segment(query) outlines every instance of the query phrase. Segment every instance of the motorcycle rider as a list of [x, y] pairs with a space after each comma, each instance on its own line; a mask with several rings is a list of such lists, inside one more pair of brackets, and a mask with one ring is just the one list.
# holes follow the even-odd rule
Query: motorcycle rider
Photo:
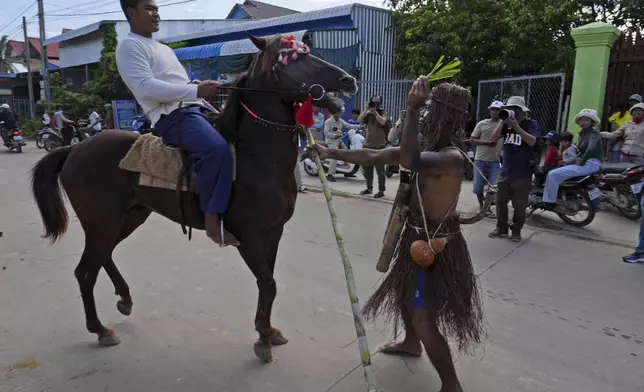
[[5, 144], [7, 144], [8, 134], [9, 131], [18, 128], [17, 121], [15, 115], [8, 104], [4, 104], [0, 105], [0, 122], [5, 122], [0, 128], [2, 139]]
[[96, 109], [93, 109], [90, 114], [89, 117], [89, 122], [90, 120], [89, 126], [92, 130], [92, 133], [96, 133], [101, 132], [102, 128], [100, 115], [97, 113]]
[[73, 137], [73, 133], [72, 129], [67, 125], [73, 121], [67, 118], [63, 113], [63, 108], [59, 106], [54, 114], [55, 127], [61, 134], [63, 138], [63, 144], [68, 147], [71, 143]]

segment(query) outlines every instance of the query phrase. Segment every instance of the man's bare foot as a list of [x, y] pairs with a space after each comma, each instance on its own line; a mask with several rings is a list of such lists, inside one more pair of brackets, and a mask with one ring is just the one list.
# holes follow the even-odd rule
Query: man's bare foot
[[407, 356], [420, 357], [422, 354], [422, 347], [420, 341], [411, 341], [405, 340], [398, 343], [391, 343], [384, 345], [379, 348], [379, 352], [386, 354], [392, 355]]
[[439, 392], [463, 392], [463, 390], [459, 383], [451, 385], [443, 385]]
[[228, 230], [223, 229], [223, 242], [222, 239], [222, 229], [221, 220], [217, 214], [209, 213], [205, 213], [205, 223], [206, 233], [208, 237], [216, 243], [220, 245], [225, 246], [229, 245], [237, 247], [239, 246], [239, 242], [236, 237], [227, 231]]

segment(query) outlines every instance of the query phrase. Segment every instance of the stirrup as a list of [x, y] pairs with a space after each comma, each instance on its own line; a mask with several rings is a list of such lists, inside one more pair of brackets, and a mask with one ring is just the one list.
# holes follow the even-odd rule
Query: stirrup
[[228, 246], [225, 244], [224, 235], [224, 222], [223, 217], [220, 216], [220, 228], [221, 242], [218, 246], [222, 248]]

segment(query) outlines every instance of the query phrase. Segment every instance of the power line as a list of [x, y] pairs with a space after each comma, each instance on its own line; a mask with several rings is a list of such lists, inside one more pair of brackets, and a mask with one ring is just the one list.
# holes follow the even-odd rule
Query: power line
[[[49, 14], [49, 16], [58, 17], [71, 17], [88, 16], [92, 16], [105, 15], [117, 13], [122, 13], [122, 9], [117, 11], [113, 11], [93, 13], [73, 14]], [[159, 8], [164, 7], [187, 3], [194, 2], [198, 0], [184, 0], [182, 1], [178, 1], [173, 3], [169, 3], [163, 4], [158, 5]]]
[[34, 2], [16, 16], [12, 20], [0, 27], [0, 31], [4, 30], [5, 29], [23, 15], [37, 3], [37, 1], [34, 1]]

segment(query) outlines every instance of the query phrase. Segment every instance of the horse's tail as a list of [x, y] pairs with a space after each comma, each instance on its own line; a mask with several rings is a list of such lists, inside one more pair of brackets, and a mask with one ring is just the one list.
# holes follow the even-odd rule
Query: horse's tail
[[52, 243], [56, 242], [67, 230], [68, 220], [68, 215], [63, 200], [59, 179], [59, 175], [68, 156], [71, 150], [71, 145], [54, 150], [43, 157], [34, 167], [31, 172], [31, 176], [32, 192], [37, 205], [40, 211], [45, 229], [45, 233], [44, 237], [50, 239]]

